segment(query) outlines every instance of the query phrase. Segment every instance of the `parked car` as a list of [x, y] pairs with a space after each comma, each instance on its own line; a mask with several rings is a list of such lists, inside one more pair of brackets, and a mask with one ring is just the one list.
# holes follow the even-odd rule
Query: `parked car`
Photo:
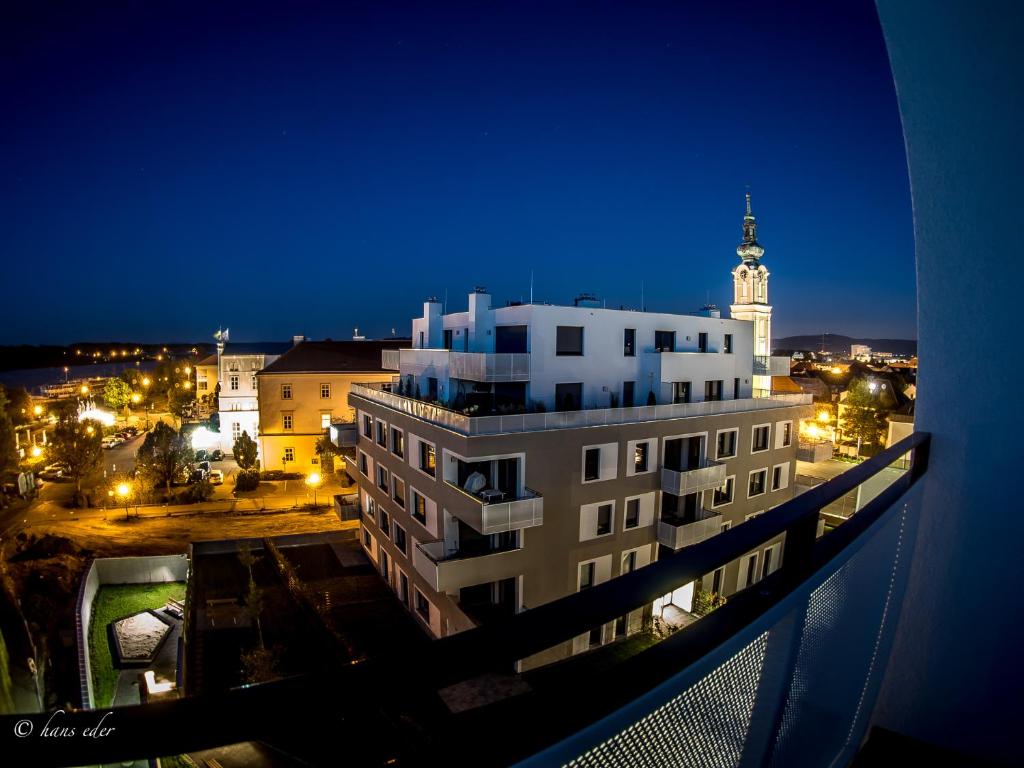
[[131, 435], [125, 431], [120, 431], [122, 432], [115, 433], [115, 436], [123, 442], [127, 442], [131, 437]]
[[116, 435], [110, 435], [102, 438], [101, 444], [103, 448], [110, 449], [120, 445], [126, 441]]
[[133, 426], [127, 426], [124, 431], [129, 435], [133, 437], [137, 435], [139, 431], [137, 427]]
[[210, 483], [214, 485], [218, 485], [223, 484], [224, 480], [224, 476], [222, 471], [217, 469], [213, 469], [209, 473], [208, 479]]
[[201, 481], [206, 478], [207, 473], [203, 470], [197, 468], [192, 471], [188, 478], [188, 483], [196, 483]]
[[211, 470], [210, 461], [201, 461], [196, 464], [196, 468], [201, 469], [208, 474]]
[[209, 456], [209, 460], [214, 461], [219, 461], [223, 460], [224, 456], [223, 451], [219, 449], [215, 449], [210, 452]]
[[197, 462], [206, 461], [208, 457], [207, 451], [204, 449], [200, 449], [195, 451], [194, 460]]
[[38, 473], [39, 477], [45, 480], [56, 480], [62, 478], [64, 470], [63, 466], [59, 464], [52, 464], [43, 468], [43, 470]]

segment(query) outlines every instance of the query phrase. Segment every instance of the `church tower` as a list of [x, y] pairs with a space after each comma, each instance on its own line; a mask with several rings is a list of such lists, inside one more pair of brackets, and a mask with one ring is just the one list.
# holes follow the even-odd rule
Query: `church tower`
[[751, 210], [751, 197], [746, 193], [746, 210], [743, 221], [743, 242], [737, 247], [736, 252], [741, 261], [732, 271], [734, 282], [734, 300], [730, 307], [731, 318], [754, 322], [754, 339], [755, 373], [752, 384], [755, 397], [769, 395], [771, 391], [771, 375], [757, 375], [757, 370], [767, 371], [767, 360], [757, 360], [771, 355], [771, 306], [768, 302], [768, 269], [760, 262], [765, 250], [757, 241], [757, 229], [756, 220]]

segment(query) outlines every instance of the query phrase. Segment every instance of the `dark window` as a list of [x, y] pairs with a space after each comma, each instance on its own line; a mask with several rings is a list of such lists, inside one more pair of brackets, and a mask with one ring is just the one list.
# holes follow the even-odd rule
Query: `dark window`
[[404, 436], [402, 432], [396, 428], [392, 428], [391, 433], [391, 449], [394, 454], [399, 457], [404, 457]]
[[407, 546], [406, 539], [406, 531], [396, 523], [394, 526], [394, 536], [393, 540], [397, 548], [405, 555]]
[[682, 381], [680, 382], [674, 382], [673, 389], [673, 403], [689, 403], [691, 400], [691, 389], [690, 382], [686, 381]]
[[722, 392], [723, 384], [722, 380], [717, 380], [713, 381], [705, 381], [705, 393], [704, 397], [705, 401], [718, 401], [722, 400]]
[[424, 442], [420, 442], [420, 469], [433, 477], [436, 471], [436, 453], [433, 446]]
[[429, 621], [429, 603], [426, 597], [417, 589], [415, 591], [415, 609], [417, 614], [425, 621]]
[[363, 415], [363, 433], [365, 437], [372, 439], [373, 434], [372, 431], [372, 418], [368, 415]]
[[448, 350], [452, 350], [453, 337], [453, 333], [452, 329], [445, 329], [443, 333], [443, 343], [444, 349]]
[[719, 432], [717, 439], [717, 452], [716, 457], [720, 459], [732, 457], [736, 455], [736, 442], [737, 432], [733, 430], [723, 432]]
[[580, 590], [582, 590], [594, 586], [595, 578], [595, 562], [590, 562], [580, 566]]
[[748, 494], [749, 498], [765, 493], [766, 470], [760, 470], [750, 475]]
[[788, 447], [791, 443], [791, 428], [792, 424], [790, 422], [786, 422], [783, 424], [782, 445], [784, 447]]
[[777, 466], [773, 468], [772, 483], [772, 490], [779, 490], [782, 486], [782, 466]]
[[527, 326], [523, 325], [503, 326], [495, 326], [495, 352], [500, 353], [527, 353]]
[[636, 565], [637, 551], [631, 551], [623, 556], [622, 569], [622, 574], [626, 574], [631, 573], [636, 570]]
[[733, 353], [733, 334], [724, 334], [723, 353]]
[[764, 550], [764, 555], [762, 565], [762, 578], [767, 576], [773, 571], [771, 569], [774, 552], [773, 548], [770, 547]]
[[369, 532], [365, 529], [363, 529], [363, 543], [366, 548], [369, 549], [371, 548], [371, 538]]
[[434, 401], [438, 399], [438, 379], [435, 377], [428, 377], [427, 381], [428, 383], [428, 387], [427, 400]]
[[360, 452], [360, 470], [363, 475], [368, 475], [368, 462], [367, 457], [365, 453]]
[[399, 573], [399, 598], [405, 606], [409, 606], [409, 584], [408, 577], [403, 573]]
[[389, 515], [382, 506], [379, 508], [380, 514], [380, 530], [385, 536], [390, 537], [390, 519]]
[[602, 535], [610, 533], [612, 529], [612, 523], [613, 505], [609, 504], [604, 504], [598, 507], [597, 522], [597, 535]]
[[770, 427], [766, 425], [764, 426], [756, 427], [753, 432], [753, 440], [752, 451], [760, 451], [767, 450], [769, 446]]
[[708, 352], [708, 334], [705, 332], [700, 332], [698, 335], [698, 352]]
[[748, 558], [747, 563], [746, 583], [749, 585], [756, 582], [756, 567], [757, 559], [756, 555], [753, 555]]
[[557, 383], [555, 389], [556, 410], [563, 411], [573, 411], [582, 409], [582, 383]]
[[733, 498], [733, 478], [729, 477], [726, 481], [725, 485], [714, 490], [713, 499], [713, 505], [718, 506], [732, 502]]
[[724, 568], [718, 568], [713, 572], [712, 587], [712, 593], [717, 595], [721, 593], [722, 585], [722, 581], [724, 573]]
[[740, 399], [740, 378], [734, 378], [733, 399]]
[[579, 326], [557, 326], [556, 333], [556, 355], [563, 356], [579, 356], [583, 355], [583, 327]]
[[405, 508], [404, 487], [404, 482], [396, 477], [393, 480], [393, 487], [392, 498], [399, 507]]
[[636, 352], [635, 343], [636, 333], [636, 329], [627, 328], [624, 332], [624, 336], [623, 355], [631, 357], [635, 356]]
[[419, 331], [419, 348], [425, 348], [425, 342], [424, 344], [425, 339], [423, 331]]
[[376, 425], [377, 431], [377, 443], [381, 446], [386, 447], [387, 443], [387, 430], [386, 425], [382, 422], [378, 421]]
[[599, 448], [591, 448], [586, 450], [584, 462], [584, 479], [588, 481], [599, 479], [600, 461], [600, 454], [601, 452]]
[[655, 351], [662, 352], [671, 352], [675, 351], [675, 331], [655, 331]]
[[378, 466], [377, 471], [377, 481], [378, 487], [382, 489], [387, 494], [389, 490], [389, 474], [386, 468]]
[[635, 381], [627, 381], [623, 383], [623, 390], [622, 407], [633, 407], [634, 403]]
[[625, 524], [624, 525], [625, 529], [630, 529], [638, 527], [639, 521], [639, 507], [640, 503], [639, 499], [631, 499], [626, 502]]
[[634, 472], [639, 473], [646, 472], [648, 468], [649, 443], [645, 442], [636, 444], [634, 451]]

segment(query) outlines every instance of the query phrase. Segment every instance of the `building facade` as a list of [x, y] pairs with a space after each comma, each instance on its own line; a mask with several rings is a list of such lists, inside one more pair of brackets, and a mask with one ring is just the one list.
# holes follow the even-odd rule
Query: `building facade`
[[382, 369], [382, 351], [408, 345], [408, 339], [381, 341], [302, 341], [257, 373], [258, 392], [258, 443], [262, 468], [304, 472], [322, 469], [315, 444], [333, 424], [354, 422], [355, 412], [347, 401], [352, 382], [390, 382], [393, 376]]
[[[349, 401], [356, 412], [359, 433], [357, 455], [362, 544], [386, 580], [432, 635], [445, 636], [502, 614], [518, 612], [615, 577], [716, 534], [785, 501], [793, 496], [798, 422], [811, 411], [809, 394], [752, 397], [755, 323], [704, 315], [690, 316], [602, 309], [589, 300], [570, 307], [527, 305], [491, 308], [489, 295], [479, 289], [469, 296], [469, 311], [442, 315], [439, 303], [428, 300], [422, 317], [413, 321], [412, 348], [384, 353], [386, 365], [399, 370], [393, 384], [352, 386]], [[781, 564], [783, 541], [775, 540], [693, 584], [682, 584], [653, 604], [521, 663], [523, 669], [553, 661], [638, 631], [651, 614], [670, 622], [691, 609], [695, 588], [726, 596], [774, 571]]]
[[217, 407], [219, 418], [219, 448], [226, 454], [231, 454], [235, 440], [244, 432], [256, 441], [259, 430], [259, 414], [257, 373], [290, 348], [289, 343], [230, 343], [218, 342], [218, 368], [217, 375], [220, 388]]
[[751, 209], [750, 193], [746, 197], [746, 210], [743, 222], [743, 242], [735, 249], [742, 262], [733, 269], [734, 301], [730, 308], [731, 318], [753, 322], [753, 346], [756, 357], [753, 384], [754, 396], [769, 395], [772, 388], [771, 375], [788, 375], [788, 365], [784, 374], [779, 370], [766, 370], [763, 361], [772, 355], [771, 338], [771, 318], [772, 310], [768, 295], [768, 280], [770, 273], [761, 261], [765, 250], [757, 240], [757, 224]]

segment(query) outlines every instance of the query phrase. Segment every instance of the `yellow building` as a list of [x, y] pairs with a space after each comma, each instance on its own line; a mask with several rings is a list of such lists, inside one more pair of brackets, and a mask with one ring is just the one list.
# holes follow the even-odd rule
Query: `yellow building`
[[214, 397], [218, 381], [218, 355], [214, 353], [196, 363], [195, 367], [196, 373], [196, 397], [201, 403], [211, 404], [216, 411], [216, 401]]
[[315, 451], [316, 443], [332, 423], [355, 421], [355, 412], [347, 403], [351, 383], [390, 381], [394, 374], [382, 368], [382, 350], [409, 346], [408, 338], [382, 341], [302, 341], [257, 374], [258, 382], [259, 422], [258, 439], [261, 467], [266, 470], [280, 469], [285, 471], [306, 472], [319, 468], [319, 458]]

